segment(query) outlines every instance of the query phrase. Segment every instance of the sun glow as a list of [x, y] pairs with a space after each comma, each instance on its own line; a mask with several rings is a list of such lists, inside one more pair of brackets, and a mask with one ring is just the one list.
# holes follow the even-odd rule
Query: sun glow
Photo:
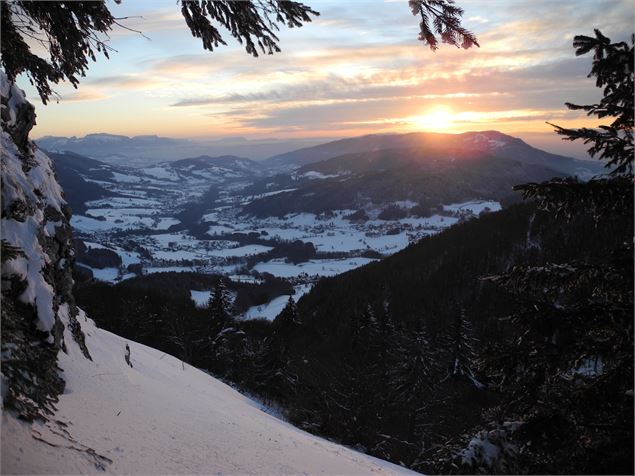
[[423, 115], [414, 117], [410, 120], [416, 128], [424, 130], [445, 130], [451, 128], [453, 125], [453, 121], [454, 117], [451, 110], [447, 108], [437, 108], [430, 111]]

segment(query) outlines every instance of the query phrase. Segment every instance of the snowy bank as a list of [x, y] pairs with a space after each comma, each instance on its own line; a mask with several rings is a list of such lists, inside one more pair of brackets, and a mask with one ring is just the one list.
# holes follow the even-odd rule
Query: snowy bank
[[[107, 472], [121, 474], [183, 474], [188, 473], [223, 474], [414, 474], [408, 470], [311, 435], [260, 410], [257, 404], [221, 382], [173, 357], [143, 345], [128, 341], [96, 327], [93, 322], [80, 317], [93, 361], [86, 359], [74, 344], [69, 347], [69, 354], [60, 352], [59, 361], [67, 386], [57, 405], [58, 409], [50, 423], [28, 425], [3, 412], [2, 433], [2, 473], [59, 474]], [[130, 346], [132, 368], [126, 364], [124, 357], [126, 342]], [[59, 427], [55, 419], [67, 425]]]

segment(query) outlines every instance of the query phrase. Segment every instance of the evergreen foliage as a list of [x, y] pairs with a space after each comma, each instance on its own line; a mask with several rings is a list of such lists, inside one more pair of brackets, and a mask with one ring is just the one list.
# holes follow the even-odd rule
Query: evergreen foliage
[[[107, 57], [112, 49], [107, 44], [107, 32], [111, 30], [116, 21], [103, 1], [75, 1], [41, 2], [17, 0], [1, 2], [1, 64], [8, 77], [9, 81], [14, 82], [19, 74], [26, 73], [45, 105], [53, 93], [50, 84], [68, 80], [75, 88], [79, 83], [79, 77], [84, 76], [87, 69], [89, 59], [95, 60], [98, 52]], [[26, 40], [27, 38], [39, 43], [49, 54], [48, 60], [32, 52]]]
[[483, 385], [476, 380], [474, 370], [476, 359], [475, 345], [476, 340], [473, 336], [472, 325], [466, 317], [465, 309], [461, 309], [461, 312], [456, 315], [454, 324], [451, 328], [448, 341], [451, 349], [451, 366], [448, 372], [449, 377], [457, 379], [466, 379], [471, 383], [478, 387]]
[[588, 116], [614, 119], [609, 125], [602, 125], [597, 129], [584, 128], [570, 129], [554, 125], [556, 132], [567, 140], [572, 141], [581, 140], [586, 144], [592, 144], [588, 151], [591, 157], [597, 156], [601, 160], [607, 160], [606, 167], [610, 169], [613, 175], [624, 174], [632, 176], [634, 155], [633, 142], [634, 108], [634, 52], [635, 36], [632, 36], [630, 46], [625, 42], [613, 43], [597, 29], [594, 29], [595, 37], [579, 35], [574, 38], [573, 47], [576, 48], [575, 55], [580, 56], [593, 51], [593, 65], [588, 77], [596, 77], [596, 87], [603, 88], [603, 96], [599, 103], [587, 105], [579, 105], [571, 103], [564, 103], [569, 109], [586, 111]]
[[596, 77], [596, 87], [602, 88], [603, 96], [599, 103], [587, 105], [565, 104], [569, 109], [586, 111], [587, 115], [613, 119], [609, 125], [601, 125], [596, 129], [586, 128], [570, 129], [551, 124], [559, 135], [570, 141], [582, 140], [586, 144], [592, 144], [588, 151], [590, 155], [606, 161], [606, 166], [610, 171], [608, 178], [596, 178], [586, 183], [573, 179], [556, 179], [541, 183], [530, 183], [516, 186], [515, 190], [522, 191], [524, 198], [537, 198], [543, 209], [554, 211], [567, 218], [583, 209], [591, 210], [595, 215], [616, 211], [633, 209], [633, 169], [634, 151], [633, 147], [634, 103], [634, 52], [635, 36], [632, 37], [630, 47], [626, 42], [613, 43], [599, 31], [595, 29], [595, 37], [579, 35], [574, 38], [573, 45], [578, 56], [593, 52], [593, 63], [588, 77]]
[[455, 4], [454, 0], [409, 0], [409, 5], [413, 14], [421, 17], [419, 40], [428, 45], [433, 50], [437, 50], [439, 43], [439, 38], [435, 35], [438, 35], [443, 43], [447, 43], [454, 46], [466, 49], [475, 46], [479, 46], [475, 35], [461, 26], [460, 18], [463, 14], [463, 10]]
[[226, 44], [219, 30], [212, 22], [217, 22], [241, 43], [245, 45], [246, 52], [256, 57], [261, 53], [272, 54], [280, 51], [278, 44], [279, 40], [275, 33], [279, 28], [278, 23], [285, 24], [290, 28], [301, 27], [303, 23], [311, 22], [311, 16], [320, 14], [300, 2], [275, 0], [239, 1], [190, 0], [181, 2], [181, 12], [193, 36], [200, 39], [205, 49], [211, 51], [217, 46]]
[[[601, 216], [623, 226], [622, 241], [602, 246], [603, 253], [592, 258], [581, 253], [569, 260], [537, 266], [517, 265], [507, 272], [486, 278], [514, 296], [517, 307], [502, 319], [503, 325], [515, 328], [507, 337], [491, 343], [483, 359], [483, 369], [492, 379], [502, 401], [488, 412], [495, 422], [515, 421], [513, 432], [499, 424], [493, 431], [506, 436], [497, 442], [489, 442], [503, 459], [514, 459], [516, 464], [496, 463], [496, 467], [520, 468], [530, 473], [600, 473], [629, 474], [633, 471], [633, 257], [632, 232], [633, 204], [632, 188], [633, 174], [633, 48], [624, 43], [614, 44], [597, 30], [594, 37], [576, 36], [574, 42], [577, 56], [594, 50], [593, 66], [589, 76], [597, 76], [597, 87], [604, 87], [604, 96], [599, 104], [580, 106], [567, 103], [569, 109], [583, 109], [590, 115], [615, 118], [611, 125], [593, 129], [566, 129], [556, 126], [556, 131], [570, 140], [580, 139], [593, 144], [588, 153], [607, 160], [613, 178], [592, 180], [584, 184], [574, 180], [520, 186], [526, 197], [537, 196], [543, 209], [565, 215], [568, 219], [590, 213], [598, 229]], [[472, 458], [467, 461], [466, 471], [492, 470], [495, 465]], [[511, 442], [516, 450], [510, 455], [503, 447]]]
[[299, 324], [297, 313], [297, 308], [292, 296], [289, 296], [287, 303], [279, 315], [275, 318], [273, 323], [274, 327], [281, 329], [287, 329], [294, 325]]
[[208, 303], [209, 319], [209, 331], [210, 335], [217, 335], [230, 324], [230, 313], [231, 305], [229, 296], [223, 279], [219, 278], [216, 283], [214, 288], [210, 295]]

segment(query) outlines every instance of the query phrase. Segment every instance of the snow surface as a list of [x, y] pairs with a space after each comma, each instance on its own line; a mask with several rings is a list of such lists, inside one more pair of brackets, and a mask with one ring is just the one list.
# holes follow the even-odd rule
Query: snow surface
[[[271, 321], [283, 310], [287, 303], [290, 296], [288, 295], [282, 295], [277, 297], [265, 304], [257, 306], [253, 306], [244, 313], [242, 317], [247, 320], [250, 319], [263, 318]], [[292, 296], [295, 302], [296, 302], [311, 289], [312, 284], [306, 284], [302, 285], [294, 286], [295, 294]]]
[[145, 267], [143, 270], [144, 274], [162, 273], [167, 272], [195, 272], [196, 268], [189, 266], [167, 266], [165, 267]]
[[298, 264], [286, 263], [284, 259], [276, 259], [266, 262], [257, 264], [253, 269], [261, 273], [267, 272], [277, 277], [287, 278], [298, 277], [302, 275], [315, 276], [333, 276], [367, 264], [376, 260], [368, 258], [357, 257], [355, 258], [350, 258], [326, 260], [312, 260]]
[[204, 291], [190, 290], [191, 299], [193, 300], [196, 306], [202, 308], [207, 307], [211, 294], [210, 290]]
[[457, 213], [466, 212], [470, 213], [474, 215], [478, 215], [482, 212], [488, 210], [492, 212], [496, 211], [500, 211], [502, 208], [499, 202], [495, 201], [490, 201], [474, 200], [476, 201], [471, 201], [446, 205], [442, 206], [445, 210]]
[[[49, 258], [38, 241], [38, 233], [55, 237], [56, 228], [63, 225], [61, 221], [55, 222], [47, 220], [44, 213], [45, 207], [50, 207], [61, 215], [62, 206], [66, 203], [62, 196], [62, 190], [55, 178], [50, 158], [33, 145], [33, 155], [30, 159], [32, 166], [27, 170], [23, 169], [24, 163], [20, 158], [21, 154], [10, 135], [2, 129], [0, 133], [0, 150], [2, 161], [2, 203], [1, 238], [9, 244], [18, 248], [23, 253], [13, 259], [3, 262], [1, 272], [3, 280], [12, 276], [16, 276], [26, 281], [26, 286], [18, 300], [33, 305], [37, 308], [37, 326], [39, 330], [49, 332], [55, 323], [54, 290], [44, 277], [43, 270], [48, 263]], [[26, 103], [24, 92], [8, 81], [6, 75], [0, 71], [0, 92], [6, 100], [9, 114], [8, 127], [15, 125], [17, 109]], [[17, 200], [35, 209], [22, 221], [10, 218], [5, 212], [10, 209]]]
[[264, 253], [273, 249], [273, 247], [262, 245], [246, 245], [239, 247], [226, 249], [214, 250], [209, 253], [213, 256], [220, 257], [237, 257], [253, 255], [257, 254]]
[[[96, 327], [93, 322], [80, 316], [93, 361], [86, 360], [76, 345], [69, 345], [68, 354], [61, 352], [59, 360], [67, 386], [57, 405], [58, 410], [50, 422], [30, 425], [2, 412], [2, 474], [75, 474], [82, 473], [141, 474], [415, 474], [408, 470], [311, 435], [260, 410], [258, 404], [203, 372], [159, 351], [124, 339]], [[124, 362], [125, 344], [130, 345], [132, 369]], [[55, 420], [68, 426], [61, 428]], [[66, 342], [74, 342], [67, 334]]]

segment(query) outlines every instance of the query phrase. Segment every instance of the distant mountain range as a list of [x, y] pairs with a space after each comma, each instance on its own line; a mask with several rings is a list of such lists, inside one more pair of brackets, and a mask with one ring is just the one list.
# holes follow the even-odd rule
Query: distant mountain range
[[[260, 217], [302, 212], [319, 213], [336, 209], [366, 210], [384, 208], [394, 202], [407, 201], [410, 209], [424, 215], [440, 205], [475, 199], [505, 201], [513, 198], [512, 186], [520, 183], [545, 180], [558, 176], [578, 175], [584, 178], [604, 172], [600, 162], [584, 161], [549, 153], [531, 146], [519, 139], [494, 131], [457, 134], [416, 133], [395, 135], [373, 135], [335, 141], [290, 152], [259, 161], [233, 155], [211, 156], [207, 154], [167, 162], [151, 163], [139, 168], [109, 164], [74, 153], [52, 153], [61, 183], [74, 210], [84, 212], [86, 201], [121, 195], [128, 188], [146, 187], [154, 196], [159, 192], [157, 187], [181, 197], [187, 194], [195, 199], [211, 187], [238, 180], [246, 183], [231, 193], [245, 197], [258, 197], [244, 204], [243, 213]], [[50, 147], [93, 150], [99, 146], [102, 154], [116, 149], [132, 155], [149, 143], [154, 147], [162, 144], [167, 148], [188, 142], [184, 140], [147, 136], [128, 137], [105, 134], [94, 134], [81, 138], [46, 138], [41, 140]]]
[[204, 155], [213, 156], [234, 155], [259, 160], [278, 154], [299, 148], [323, 143], [326, 139], [263, 139], [249, 140], [241, 137], [218, 139], [179, 139], [148, 135], [130, 137], [103, 133], [96, 133], [80, 137], [67, 137], [45, 136], [36, 141], [38, 146], [50, 152], [59, 153], [69, 151], [116, 165], [143, 167], [165, 161]]

